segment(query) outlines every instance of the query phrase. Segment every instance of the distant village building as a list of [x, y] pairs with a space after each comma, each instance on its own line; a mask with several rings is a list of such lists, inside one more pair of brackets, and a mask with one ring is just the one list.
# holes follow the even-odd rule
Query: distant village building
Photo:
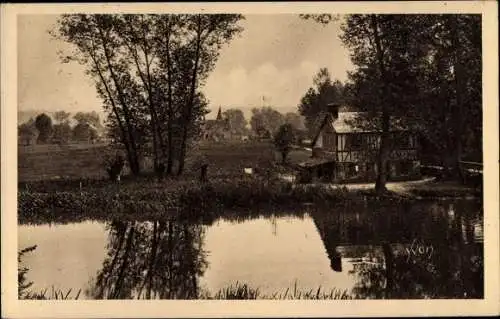
[[222, 113], [221, 106], [219, 108], [217, 116], [215, 120], [205, 120], [202, 129], [202, 138], [203, 140], [219, 142], [220, 141], [232, 139], [231, 128], [230, 123], [228, 118], [223, 118]]
[[[339, 112], [340, 105], [329, 105], [329, 111], [319, 115], [316, 133], [312, 142], [312, 157], [298, 166], [302, 168], [302, 178], [309, 179], [318, 179], [338, 182], [349, 181], [375, 181], [378, 171], [377, 162], [381, 131], [374, 129], [364, 129], [357, 125], [364, 114], [360, 112]], [[391, 125], [392, 130], [390, 133], [393, 144], [390, 150], [388, 164], [388, 180], [402, 180], [415, 178], [420, 175], [420, 164], [417, 134], [393, 121]]]
[[26, 124], [22, 124], [18, 129], [18, 145], [27, 146], [34, 145], [37, 143], [37, 139], [39, 134], [38, 130], [33, 126]]

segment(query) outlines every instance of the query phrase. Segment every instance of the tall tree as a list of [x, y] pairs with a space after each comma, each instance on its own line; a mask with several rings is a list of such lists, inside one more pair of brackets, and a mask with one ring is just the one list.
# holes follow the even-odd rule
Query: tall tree
[[160, 112], [159, 105], [159, 91], [156, 87], [157, 78], [155, 72], [155, 66], [158, 61], [156, 50], [157, 43], [155, 42], [158, 36], [156, 32], [158, 15], [118, 15], [116, 24], [122, 34], [121, 41], [127, 54], [133, 62], [133, 68], [140, 84], [141, 88], [139, 91], [146, 106], [150, 117], [149, 125], [152, 137], [152, 149], [155, 171], [158, 171], [164, 155], [161, 150], [165, 148], [165, 144], [161, 130], [158, 112]]
[[65, 120], [62, 122], [54, 125], [53, 128], [53, 140], [54, 140], [58, 143], [65, 144], [69, 142], [71, 138], [72, 134], [72, 129], [67, 120]]
[[368, 118], [373, 120], [371, 124], [376, 123], [376, 127], [381, 133], [378, 160], [378, 173], [375, 187], [378, 194], [386, 191], [387, 172], [389, 157], [393, 143], [391, 131], [395, 129], [394, 124], [397, 120], [405, 119], [407, 124], [414, 122], [419, 113], [415, 112], [421, 101], [421, 94], [419, 85], [420, 69], [421, 63], [426, 59], [428, 50], [427, 46], [419, 41], [430, 23], [423, 16], [413, 15], [350, 15], [342, 27], [343, 32], [341, 39], [351, 51], [351, 58], [357, 69], [350, 76], [356, 91], [356, 99], [359, 107], [368, 112]]
[[52, 120], [47, 114], [43, 113], [39, 115], [38, 115], [35, 120], [35, 126], [39, 133], [38, 138], [38, 143], [48, 143], [52, 135], [53, 131], [53, 125]]
[[126, 151], [130, 169], [136, 175], [140, 173], [139, 156], [137, 137], [137, 128], [139, 124], [137, 119], [133, 119], [132, 108], [137, 107], [137, 92], [132, 92], [137, 86], [132, 83], [133, 79], [130, 74], [129, 67], [121, 49], [120, 37], [117, 33], [116, 15], [88, 14], [67, 14], [60, 17], [56, 28], [52, 34], [57, 37], [74, 45], [78, 49], [70, 55], [63, 57], [63, 62], [76, 61], [87, 66], [87, 73], [94, 79], [98, 93], [103, 100], [105, 109], [120, 130], [120, 140]]
[[284, 115], [285, 117], [285, 122], [291, 125], [295, 131], [304, 130], [305, 128], [304, 118], [298, 114], [293, 112], [289, 112]]
[[480, 162], [482, 158], [482, 96], [481, 21], [480, 15], [432, 15], [432, 37], [429, 36], [430, 53], [425, 68], [424, 86], [427, 104], [422, 109], [426, 111], [425, 118], [429, 119], [423, 123], [423, 131], [427, 140], [431, 142], [434, 150], [441, 155], [441, 163], [453, 169], [454, 176], [460, 177], [460, 162], [463, 158]]
[[184, 167], [184, 161], [186, 154], [186, 150], [188, 139], [188, 133], [195, 114], [194, 109], [195, 101], [198, 87], [205, 82], [209, 72], [214, 68], [220, 49], [223, 44], [227, 43], [237, 34], [243, 30], [237, 23], [244, 17], [242, 15], [234, 14], [223, 14], [207, 15], [197, 14], [189, 17], [187, 24], [187, 28], [191, 40], [187, 43], [191, 49], [186, 52], [191, 58], [191, 70], [188, 96], [181, 116], [183, 129], [181, 144], [181, 151], [178, 171], [178, 175], [182, 174]]
[[82, 142], [92, 142], [97, 138], [98, 134], [95, 128], [88, 123], [83, 122], [79, 122], [73, 129], [73, 136], [75, 140]]
[[58, 123], [62, 123], [67, 122], [71, 114], [69, 112], [63, 111], [59, 111], [54, 113], [54, 118]]
[[246, 132], [246, 128], [247, 122], [245, 118], [242, 110], [238, 109], [228, 109], [223, 112], [223, 118], [226, 118], [229, 122], [230, 127], [233, 134], [243, 134]]
[[313, 126], [320, 112], [326, 110], [326, 106], [330, 103], [344, 103], [344, 86], [339, 80], [332, 81], [329, 71], [325, 68], [321, 68], [315, 76], [314, 75], [313, 82], [314, 86], [310, 88], [301, 99], [298, 110], [301, 115], [305, 117], [305, 124], [310, 133], [314, 130]]
[[267, 132], [273, 136], [277, 132], [279, 128], [285, 121], [284, 115], [270, 106], [265, 107], [252, 109], [252, 115], [250, 123], [252, 129], [257, 135], [261, 135], [263, 132]]
[[94, 126], [95, 127], [100, 127], [101, 125], [100, 118], [99, 114], [95, 111], [91, 111], [93, 112], [80, 112], [76, 113], [73, 117], [77, 122], [78, 123], [86, 123]]

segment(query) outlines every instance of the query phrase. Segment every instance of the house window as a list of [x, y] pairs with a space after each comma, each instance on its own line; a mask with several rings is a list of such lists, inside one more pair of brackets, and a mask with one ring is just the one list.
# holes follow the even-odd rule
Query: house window
[[409, 135], [408, 135], [404, 133], [398, 133], [400, 134], [395, 134], [394, 138], [394, 142], [395, 148], [400, 149], [407, 149], [411, 148], [411, 143]]
[[416, 136], [412, 135], [409, 135], [409, 140], [410, 148], [414, 149], [417, 148], [417, 141]]
[[337, 135], [337, 150], [340, 151], [344, 150], [345, 146], [344, 144], [345, 142], [345, 136], [343, 135]]
[[348, 166], [347, 172], [348, 170], [348, 175], [349, 177], [353, 177], [356, 176], [357, 172], [356, 167], [357, 169], [357, 165], [354, 163], [348, 163], [347, 168]]
[[358, 150], [362, 149], [363, 143], [362, 135], [358, 134], [349, 134], [351, 135], [346, 135], [346, 146], [345, 148], [349, 150]]
[[409, 161], [402, 161], [401, 164], [401, 174], [404, 175], [410, 175], [412, 173], [413, 167], [413, 162]]
[[333, 134], [329, 133], [325, 133], [323, 139], [323, 147], [329, 150], [334, 151], [335, 149], [336, 140], [336, 136]]

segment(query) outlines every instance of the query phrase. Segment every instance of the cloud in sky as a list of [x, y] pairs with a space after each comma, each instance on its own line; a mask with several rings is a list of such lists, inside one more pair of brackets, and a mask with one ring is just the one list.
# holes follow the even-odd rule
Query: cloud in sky
[[296, 15], [248, 15], [243, 23], [244, 30], [241, 35], [223, 49], [215, 70], [210, 76], [205, 88], [205, 92], [213, 105], [221, 105], [226, 107], [235, 106], [247, 109], [261, 104], [262, 96], [266, 96], [272, 105], [281, 108], [294, 109], [300, 101], [301, 97], [312, 84], [313, 75], [322, 67], [327, 67], [334, 78], [345, 80], [347, 76], [347, 70], [352, 68], [348, 54], [338, 37], [340, 33], [339, 23], [335, 23], [325, 26], [301, 19]]
[[48, 32], [57, 19], [56, 15], [31, 15], [27, 16], [20, 16], [18, 20], [18, 105], [20, 110], [27, 109], [34, 109], [51, 111], [64, 110], [100, 110], [101, 102], [98, 98], [93, 82], [85, 73], [84, 67], [75, 63], [61, 64], [57, 54], [58, 50], [65, 49], [69, 47], [66, 43], [52, 39]]
[[[302, 20], [296, 15], [282, 14], [280, 15], [247, 15], [242, 24], [244, 31], [223, 48], [215, 69], [208, 79], [204, 91], [210, 101], [210, 107], [213, 115], [220, 105], [224, 108], [235, 107], [242, 108], [248, 115], [250, 108], [261, 105], [263, 97], [283, 112], [295, 110], [300, 98], [312, 84], [313, 75], [322, 67], [327, 67], [334, 78], [345, 81], [348, 69], [352, 68], [348, 54], [338, 38], [340, 31], [338, 22], [325, 26], [309, 21]], [[84, 68], [76, 63], [61, 64], [57, 56], [57, 50], [68, 48], [67, 44], [51, 39], [47, 31], [55, 22], [58, 16], [50, 15], [20, 16], [18, 27], [19, 36], [18, 51], [18, 93], [20, 110], [37, 109], [52, 111], [64, 109], [69, 111], [86, 110], [100, 110], [101, 102], [97, 97], [93, 82], [84, 72]]]

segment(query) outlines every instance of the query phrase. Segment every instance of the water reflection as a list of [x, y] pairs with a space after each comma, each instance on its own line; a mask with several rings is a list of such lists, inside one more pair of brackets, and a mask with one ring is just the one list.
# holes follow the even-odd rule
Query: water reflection
[[[38, 244], [40, 248], [31, 259], [26, 261], [31, 269], [35, 269], [33, 281], [39, 281], [37, 273], [45, 274], [49, 281], [67, 281], [65, 288], [85, 289], [86, 299], [193, 299], [216, 294], [219, 290], [238, 282], [246, 283], [268, 295], [283, 292], [297, 283], [300, 289], [345, 289], [352, 297], [362, 299], [399, 298], [483, 298], [483, 239], [482, 208], [480, 203], [470, 201], [450, 202], [437, 202], [398, 204], [375, 202], [348, 203], [333, 209], [319, 208], [287, 214], [260, 216], [252, 212], [235, 215], [230, 213], [207, 225], [169, 220], [141, 223], [137, 222], [117, 221], [83, 227], [79, 224], [50, 227], [50, 235], [55, 241], [44, 243], [43, 236], [48, 235], [47, 226], [21, 226], [19, 236], [22, 243]], [[56, 266], [47, 262], [46, 254], [62, 265], [86, 264], [85, 272], [77, 272], [88, 283], [84, 286], [69, 276], [60, 276], [53, 270]], [[67, 230], [88, 227], [86, 234]], [[87, 238], [104, 238], [90, 243]], [[74, 244], [65, 243], [71, 237]]]
[[178, 224], [171, 220], [147, 223], [125, 222], [115, 221], [109, 224], [108, 251], [101, 270], [97, 274], [95, 282], [86, 292], [88, 296], [94, 299], [128, 299], [133, 298], [158, 299], [188, 299], [197, 298], [199, 291], [198, 278], [203, 275], [206, 267], [205, 253], [203, 249], [203, 228], [199, 225]]
[[354, 283], [351, 293], [355, 298], [400, 298], [404, 299], [423, 298], [483, 298], [483, 264], [482, 225], [477, 205], [445, 205], [434, 203], [430, 205], [415, 204], [395, 209], [374, 205], [369, 213], [358, 215], [359, 209], [350, 214], [348, 209], [340, 214], [315, 214], [314, 219], [325, 246], [327, 253], [336, 269], [340, 269], [338, 255], [343, 259], [357, 260], [351, 273], [354, 277]]

